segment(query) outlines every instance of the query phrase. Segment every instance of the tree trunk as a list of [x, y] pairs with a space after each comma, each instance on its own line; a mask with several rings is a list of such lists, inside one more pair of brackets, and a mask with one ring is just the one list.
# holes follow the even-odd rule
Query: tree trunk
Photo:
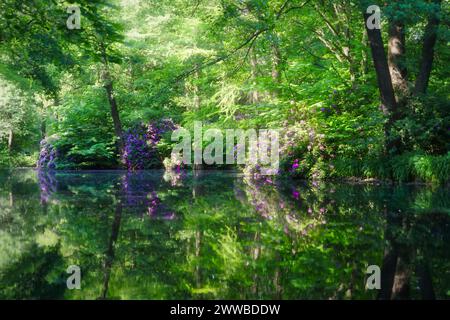
[[408, 91], [407, 76], [407, 69], [405, 65], [405, 28], [403, 23], [396, 21], [389, 21], [389, 31], [388, 54], [388, 63], [393, 87], [396, 92], [401, 95], [405, 95]]
[[[437, 32], [439, 25], [440, 21], [436, 13], [432, 13], [428, 19], [428, 23], [425, 30], [422, 52], [422, 56], [420, 65], [420, 69], [415, 85], [415, 94], [418, 95], [425, 94], [427, 90], [432, 69], [434, 58], [434, 50], [437, 39]], [[441, 9], [441, 0], [435, 0], [433, 1], [438, 7], [438, 13]]]
[[[367, 50], [362, 50], [361, 69], [362, 74], [367, 75], [369, 72], [369, 59]], [[363, 36], [361, 43], [363, 47], [368, 47], [369, 45], [369, 44], [366, 31], [364, 29]]]
[[[391, 76], [389, 70], [388, 64], [384, 47], [382, 39], [381, 30], [375, 29], [371, 30], [366, 27], [366, 29], [372, 53], [373, 60], [378, 82], [383, 110], [385, 114], [391, 117], [395, 116], [397, 112], [397, 108]], [[364, 13], [364, 21], [368, 20], [370, 15]]]
[[110, 106], [111, 114], [114, 126], [114, 130], [116, 138], [117, 138], [119, 151], [121, 152], [123, 148], [122, 133], [122, 126], [119, 114], [116, 100], [114, 94], [113, 84], [111, 78], [110, 80], [109, 71], [106, 71], [106, 79], [105, 88]]
[[281, 264], [282, 266], [282, 260], [281, 256], [279, 252], [276, 252], [275, 255], [274, 263], [276, 264], [274, 276], [273, 281], [273, 285], [275, 290], [274, 294], [274, 299], [279, 300], [281, 300], [283, 295], [283, 291], [282, 280], [283, 272], [280, 267]]
[[381, 30], [377, 29], [370, 30], [367, 26], [367, 22], [370, 16], [370, 15], [364, 12], [364, 24], [365, 24], [371, 50], [379, 87], [383, 113], [389, 118], [385, 126], [385, 134], [387, 141], [386, 149], [390, 150], [396, 148], [397, 142], [393, 141], [389, 138], [392, 125], [397, 118], [397, 105], [394, 90], [384, 47], [382, 39]]
[[13, 138], [13, 130], [11, 129], [9, 129], [8, 136], [8, 150], [10, 154], [12, 150]]
[[401, 248], [397, 263], [397, 267], [392, 290], [392, 300], [406, 300], [410, 298], [410, 283], [412, 272], [410, 265], [410, 259], [409, 252], [406, 252]]
[[381, 268], [381, 289], [378, 295], [378, 299], [383, 300], [391, 300], [392, 289], [394, 285], [396, 269], [397, 267], [398, 252], [397, 254], [396, 248], [389, 244], [389, 247], [385, 249], [385, 252], [383, 260], [383, 264]]
[[119, 201], [116, 205], [115, 212], [114, 220], [112, 226], [112, 230], [106, 254], [105, 266], [104, 264], [105, 269], [103, 285], [101, 296], [102, 299], [106, 299], [109, 287], [109, 283], [110, 279], [111, 271], [115, 256], [115, 245], [117, 241], [120, 229], [122, 214], [122, 205]]
[[[261, 248], [260, 239], [261, 241], [260, 233], [258, 230], [255, 234], [253, 244], [254, 242], [254, 246], [252, 249], [252, 256], [254, 262], [255, 260], [255, 265], [260, 256]], [[256, 299], [258, 294], [258, 274], [256, 271], [253, 276], [253, 281], [252, 288], [251, 290], [253, 295], [252, 299]]]
[[108, 100], [110, 105], [112, 120], [113, 120], [114, 130], [117, 141], [117, 148], [121, 154], [123, 150], [123, 145], [122, 134], [123, 136], [122, 126], [115, 96], [111, 74], [110, 74], [108, 57], [106, 52], [106, 48], [104, 43], [100, 43], [100, 48], [102, 52], [103, 67], [102, 74], [102, 78], [107, 95]]
[[[350, 22], [347, 16], [345, 14], [345, 20], [348, 24], [345, 25], [341, 28], [344, 30], [345, 40], [345, 44], [343, 47], [343, 54], [346, 60], [347, 60], [349, 64], [349, 68], [350, 80], [353, 88], [356, 84], [357, 71], [357, 67], [355, 64], [352, 54], [352, 38], [353, 36], [350, 27]], [[337, 5], [335, 5], [335, 11], [337, 15], [338, 15], [340, 11], [339, 10]]]
[[[254, 48], [252, 48], [250, 54], [251, 77], [253, 86], [256, 86], [256, 80], [258, 72], [258, 68], [257, 57]], [[249, 99], [251, 104], [252, 103], [258, 103], [259, 101], [259, 93], [257, 89], [253, 87], [253, 89], [250, 93]]]
[[198, 83], [200, 76], [200, 70], [199, 72], [200, 65], [198, 64], [196, 64], [196, 70], [194, 74], [193, 92], [194, 96], [193, 101], [195, 111], [200, 109], [201, 102], [200, 97], [200, 90], [198, 84]]
[[43, 141], [46, 137], [46, 121], [44, 118], [41, 123], [41, 138]]
[[279, 83], [280, 82], [281, 74], [280, 70], [281, 62], [281, 53], [278, 44], [274, 43], [273, 45], [272, 43], [272, 78], [274, 82]]
[[[415, 259], [415, 253], [416, 251], [413, 247], [411, 241], [407, 241], [410, 239], [404, 239], [400, 236], [396, 239], [394, 239], [394, 245], [398, 254], [397, 266], [396, 271], [393, 288], [392, 289], [392, 295], [391, 299], [396, 300], [406, 300], [410, 299], [411, 279], [413, 272], [413, 262]], [[410, 234], [411, 223], [407, 214], [402, 213], [398, 219], [399, 224], [398, 225], [397, 233], [406, 235]]]
[[384, 254], [383, 263], [381, 269], [381, 289], [378, 294], [378, 299], [383, 300], [391, 300], [392, 290], [394, 284], [398, 258], [398, 252], [396, 244], [396, 240], [394, 237], [393, 229], [399, 223], [398, 218], [393, 215], [390, 211], [389, 208], [385, 208], [386, 225], [385, 232], [385, 241], [387, 244]]
[[281, 71], [282, 57], [281, 52], [278, 41], [278, 37], [274, 32], [273, 34], [273, 38], [271, 46], [272, 50], [272, 79], [276, 87], [273, 93], [274, 97], [278, 96], [279, 90], [278, 85], [280, 84], [281, 80]]
[[196, 259], [195, 272], [195, 276], [196, 288], [199, 289], [202, 287], [202, 283], [200, 259], [201, 254], [202, 236], [202, 231], [200, 230], [196, 230], [195, 233], [195, 255]]

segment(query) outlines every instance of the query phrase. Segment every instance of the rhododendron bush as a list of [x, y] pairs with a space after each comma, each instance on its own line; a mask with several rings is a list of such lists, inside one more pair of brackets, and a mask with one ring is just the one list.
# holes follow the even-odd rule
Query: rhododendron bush
[[158, 153], [158, 144], [161, 140], [164, 134], [169, 133], [177, 128], [171, 119], [163, 119], [163, 120], [146, 124], [139, 124], [126, 131], [123, 137], [123, 141], [124, 147], [122, 155], [122, 161], [128, 170], [143, 170], [158, 166], [161, 167], [163, 156]]

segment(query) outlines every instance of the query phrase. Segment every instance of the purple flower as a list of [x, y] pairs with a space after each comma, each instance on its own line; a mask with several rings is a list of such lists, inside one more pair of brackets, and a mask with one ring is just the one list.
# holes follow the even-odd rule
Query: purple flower
[[128, 130], [124, 135], [123, 139], [125, 144], [122, 156], [122, 161], [126, 166], [129, 171], [143, 170], [149, 167], [152, 160], [156, 158], [157, 154], [157, 150], [156, 147], [161, 140], [164, 133], [175, 130], [177, 128], [171, 119], [164, 119], [158, 122], [153, 122], [147, 125], [140, 124]]
[[39, 157], [37, 164], [38, 169], [44, 170], [47, 169], [53, 170], [56, 169], [57, 153], [57, 152], [56, 148], [45, 140], [42, 140], [40, 144], [41, 145], [41, 149]]
[[291, 168], [292, 172], [293, 171], [297, 170], [300, 166], [299, 163], [299, 159], [296, 159], [293, 164]]

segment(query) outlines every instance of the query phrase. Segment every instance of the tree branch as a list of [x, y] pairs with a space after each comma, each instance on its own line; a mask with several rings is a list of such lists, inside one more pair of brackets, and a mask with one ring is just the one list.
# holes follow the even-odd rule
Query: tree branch
[[216, 64], [225, 60], [226, 60], [245, 47], [249, 44], [252, 46], [257, 37], [258, 37], [263, 33], [268, 30], [267, 28], [263, 28], [263, 29], [258, 30], [249, 38], [240, 45], [232, 50], [231, 52], [227, 54], [217, 58], [213, 60], [200, 65], [186, 72], [185, 72], [176, 78], [176, 81], [179, 81], [191, 75], [208, 67]]

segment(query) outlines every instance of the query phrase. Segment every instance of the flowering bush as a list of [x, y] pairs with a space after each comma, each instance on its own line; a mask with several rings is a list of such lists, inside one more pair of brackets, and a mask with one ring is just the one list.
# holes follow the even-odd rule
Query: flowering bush
[[56, 149], [51, 143], [46, 140], [42, 140], [40, 146], [40, 152], [38, 161], [37, 166], [40, 169], [48, 169], [52, 170], [56, 169], [57, 150]]
[[182, 158], [180, 154], [172, 154], [171, 157], [168, 157], [164, 159], [163, 163], [166, 170], [167, 171], [173, 171], [179, 173], [185, 168], [185, 165]]
[[147, 125], [145, 124], [140, 124], [126, 131], [123, 138], [124, 142], [124, 148], [122, 156], [122, 162], [126, 165], [127, 169], [131, 171], [147, 169], [155, 165], [162, 163], [158, 157], [157, 146], [161, 140], [164, 133], [175, 130], [176, 126], [171, 119], [164, 119], [157, 122], [153, 122]]
[[136, 170], [140, 170], [145, 169], [146, 165], [153, 155], [154, 151], [147, 143], [147, 139], [148, 139], [145, 126], [144, 125], [140, 125], [132, 129], [129, 129], [124, 135], [124, 148], [122, 156], [122, 162], [126, 165], [127, 169], [131, 171]]
[[171, 156], [164, 159], [163, 163], [165, 168], [165, 172], [163, 178], [167, 182], [168, 182], [173, 186], [183, 186], [183, 180], [186, 176], [185, 163], [184, 165], [183, 160], [180, 154], [172, 154]]

